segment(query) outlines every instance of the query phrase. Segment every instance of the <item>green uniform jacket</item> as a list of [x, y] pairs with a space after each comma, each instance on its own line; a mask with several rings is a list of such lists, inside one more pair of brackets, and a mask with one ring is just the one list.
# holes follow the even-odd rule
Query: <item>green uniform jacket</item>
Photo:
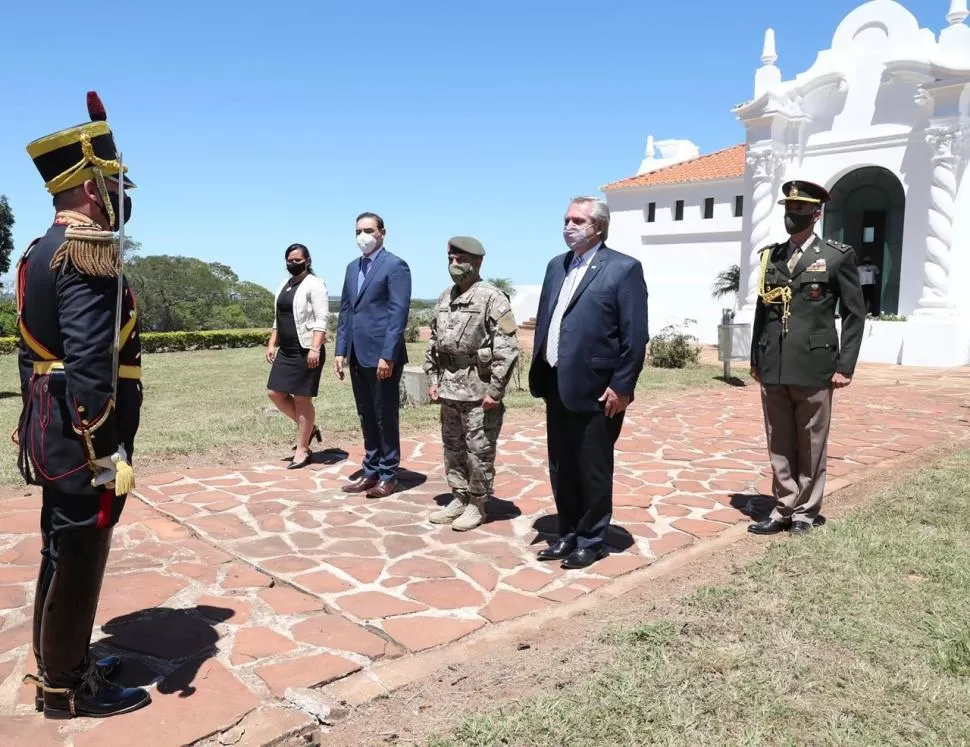
[[[751, 366], [756, 369], [762, 383], [822, 389], [829, 386], [834, 373], [853, 376], [861, 346], [865, 320], [865, 304], [858, 276], [856, 255], [851, 246], [820, 238], [816, 235], [806, 246], [793, 272], [789, 272], [786, 261], [788, 242], [765, 247], [761, 253], [770, 252], [764, 275], [765, 292], [777, 287], [791, 288], [790, 315], [787, 321], [788, 334], [783, 334], [782, 316], [784, 307], [780, 300], [766, 305], [759, 291], [752, 335]], [[841, 346], [835, 323], [837, 302], [841, 319]]]

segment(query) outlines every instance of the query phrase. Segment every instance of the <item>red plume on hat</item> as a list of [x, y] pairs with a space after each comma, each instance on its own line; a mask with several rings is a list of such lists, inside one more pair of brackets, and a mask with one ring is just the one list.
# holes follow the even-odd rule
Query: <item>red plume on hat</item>
[[98, 95], [94, 90], [87, 92], [87, 107], [91, 121], [106, 121], [107, 117], [105, 108]]

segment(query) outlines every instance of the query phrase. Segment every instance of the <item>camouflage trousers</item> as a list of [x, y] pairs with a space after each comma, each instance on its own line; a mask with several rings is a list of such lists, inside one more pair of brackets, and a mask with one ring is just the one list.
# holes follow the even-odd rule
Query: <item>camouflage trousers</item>
[[484, 410], [479, 403], [448, 400], [441, 400], [441, 419], [443, 450], [447, 481], [453, 493], [466, 495], [473, 498], [490, 496], [492, 492], [497, 442], [504, 418], [504, 403], [490, 410]]

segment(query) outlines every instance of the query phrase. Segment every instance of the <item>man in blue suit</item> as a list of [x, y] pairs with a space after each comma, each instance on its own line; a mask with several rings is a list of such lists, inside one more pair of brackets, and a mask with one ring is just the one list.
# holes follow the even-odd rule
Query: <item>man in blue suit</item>
[[384, 248], [385, 228], [383, 218], [373, 213], [362, 213], [356, 220], [356, 237], [362, 256], [348, 265], [341, 295], [334, 365], [336, 376], [343, 380], [345, 363], [349, 365], [353, 390], [365, 445], [362, 476], [343, 487], [345, 493], [365, 493], [370, 499], [390, 496], [396, 488], [400, 456], [399, 413], [400, 379], [407, 355], [404, 337], [411, 297], [411, 279], [409, 267], [404, 261]]
[[570, 251], [549, 261], [540, 297], [529, 382], [532, 395], [545, 399], [550, 481], [558, 512], [559, 539], [538, 554], [539, 560], [561, 560], [564, 568], [585, 568], [607, 555], [605, 539], [612, 516], [614, 446], [644, 363], [648, 339], [647, 292], [641, 262], [605, 247], [610, 217], [608, 205], [594, 197], [574, 198], [565, 216], [564, 239]]

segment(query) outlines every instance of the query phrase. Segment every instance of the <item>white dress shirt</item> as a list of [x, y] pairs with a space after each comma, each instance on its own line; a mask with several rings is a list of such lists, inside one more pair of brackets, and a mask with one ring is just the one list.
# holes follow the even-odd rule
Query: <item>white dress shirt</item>
[[557, 366], [559, 353], [558, 349], [560, 336], [560, 330], [564, 314], [576, 290], [586, 273], [595, 255], [602, 245], [602, 241], [582, 255], [578, 256], [574, 255], [560, 291], [551, 320], [544, 353], [546, 361], [553, 367]]

